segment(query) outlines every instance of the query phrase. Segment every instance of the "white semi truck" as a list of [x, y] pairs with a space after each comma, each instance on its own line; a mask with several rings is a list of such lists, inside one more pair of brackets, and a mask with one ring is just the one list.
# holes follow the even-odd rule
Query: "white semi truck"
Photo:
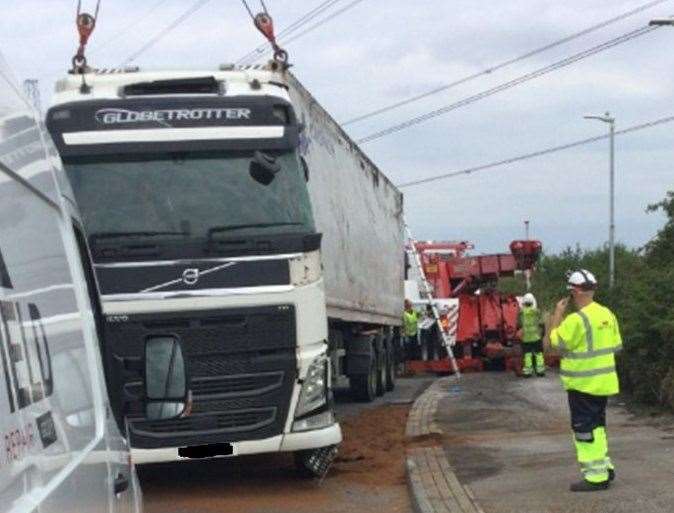
[[[302, 467], [317, 472], [343, 438], [332, 407], [332, 385], [349, 385], [358, 398], [368, 401], [394, 387], [396, 338], [402, 314], [404, 272], [402, 195], [293, 76], [273, 62], [265, 67], [241, 69], [225, 66], [213, 71], [90, 71], [60, 80], [46, 122], [60, 153], [84, 223], [92, 263], [91, 276], [99, 290], [100, 328], [115, 415], [129, 417], [134, 458], [138, 463], [283, 451], [295, 452]], [[139, 405], [141, 382], [128, 369], [136, 366], [147, 337], [170, 336], [183, 343], [193, 399], [191, 415], [166, 421], [146, 420]]]

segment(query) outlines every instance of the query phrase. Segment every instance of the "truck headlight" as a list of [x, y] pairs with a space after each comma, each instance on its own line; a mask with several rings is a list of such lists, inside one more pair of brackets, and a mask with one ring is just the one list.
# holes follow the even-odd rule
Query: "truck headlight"
[[298, 420], [293, 423], [293, 432], [299, 432], [319, 429], [331, 426], [335, 421], [333, 412], [330, 409], [321, 413], [308, 417], [304, 419]]
[[301, 391], [295, 414], [296, 419], [323, 406], [327, 403], [328, 380], [328, 360], [325, 356], [321, 356], [312, 362], [308, 370], [303, 382]]

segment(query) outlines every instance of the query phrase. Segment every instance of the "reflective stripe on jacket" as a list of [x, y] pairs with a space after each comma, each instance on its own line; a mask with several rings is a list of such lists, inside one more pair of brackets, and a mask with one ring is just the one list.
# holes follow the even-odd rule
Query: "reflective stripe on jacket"
[[550, 338], [552, 346], [560, 350], [562, 357], [560, 367], [560, 372], [565, 389], [577, 391], [599, 396], [607, 396], [619, 393], [619, 386], [615, 363], [615, 354], [622, 349], [622, 340], [616, 316], [607, 308], [594, 302], [579, 311], [567, 316], [557, 329], [552, 330]]
[[403, 316], [404, 328], [404, 332], [405, 336], [416, 336], [418, 329], [418, 321], [419, 315], [415, 310], [410, 311], [412, 312], [404, 311]]
[[522, 331], [522, 343], [539, 342], [542, 338], [541, 326], [542, 320], [539, 310], [533, 307], [524, 306], [519, 314], [519, 321]]

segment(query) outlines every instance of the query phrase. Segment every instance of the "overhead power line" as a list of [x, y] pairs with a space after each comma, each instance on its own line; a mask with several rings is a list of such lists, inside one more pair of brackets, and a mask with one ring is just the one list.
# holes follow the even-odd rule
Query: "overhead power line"
[[547, 74], [564, 68], [589, 57], [639, 37], [660, 28], [656, 26], [647, 26], [622, 35], [608, 41], [536, 70], [504, 83], [458, 101], [449, 105], [415, 117], [403, 122], [375, 132], [357, 140], [358, 144], [364, 144], [401, 131], [481, 100]]
[[286, 45], [290, 44], [298, 39], [311, 32], [323, 25], [331, 21], [352, 8], [359, 4], [365, 0], [355, 0], [338, 10], [330, 14], [325, 18], [316, 23], [305, 30], [283, 41], [283, 44]]
[[[313, 31], [336, 18], [364, 1], [365, 0], [353, 0], [353, 1], [341, 8], [329, 14], [325, 17], [301, 32], [280, 40], [280, 46], [286, 46], [292, 43], [298, 39]], [[249, 63], [254, 63], [260, 59], [262, 55], [258, 55]]]
[[203, 7], [211, 0], [197, 0], [193, 5], [160, 32], [153, 37], [138, 50], [127, 58], [119, 67], [122, 67], [132, 62], [145, 52], [151, 48], [163, 38]]
[[350, 119], [342, 123], [342, 126], [357, 123], [399, 108], [448, 90], [455, 87], [493, 73], [516, 63], [530, 58], [562, 45], [640, 13], [671, 0], [654, 0], [631, 10], [563, 38], [521, 55], [444, 85], [415, 96], [391, 104]]
[[124, 28], [114, 35], [92, 49], [91, 53], [96, 53], [118, 40], [123, 36], [144, 22], [149, 16], [155, 12], [161, 7], [169, 1], [167, 0], [160, 0], [157, 2], [141, 15], [135, 18], [132, 22], [125, 25]]
[[[289, 35], [317, 17], [334, 5], [342, 1], [343, 0], [326, 0], [305, 14], [283, 29], [277, 34], [277, 38], [280, 38]], [[237, 65], [243, 64], [262, 54], [267, 49], [268, 45], [267, 43], [263, 43], [236, 61]]]
[[[510, 158], [446, 173], [425, 178], [402, 183], [397, 185], [398, 188], [407, 188], [433, 182], [472, 174], [481, 171], [494, 168], [559, 152], [592, 143], [609, 138], [609, 133], [597, 136], [588, 138], [544, 149]], [[624, 135], [646, 129], [674, 122], [674, 116], [669, 116], [633, 126], [615, 132], [616, 136]]]

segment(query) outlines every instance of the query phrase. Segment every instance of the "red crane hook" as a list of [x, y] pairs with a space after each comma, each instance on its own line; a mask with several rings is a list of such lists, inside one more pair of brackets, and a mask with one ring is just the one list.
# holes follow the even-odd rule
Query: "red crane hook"
[[246, 1], [242, 0], [244, 5], [248, 11], [256, 27], [270, 43], [274, 51], [274, 60], [285, 65], [288, 61], [288, 53], [277, 44], [275, 33], [273, 19], [269, 13], [263, 0], [261, 0], [263, 11], [254, 16]]
[[78, 3], [76, 19], [76, 25], [79, 35], [79, 46], [77, 52], [72, 61], [73, 66], [73, 70], [82, 70], [86, 67], [87, 63], [85, 55], [85, 49], [89, 39], [95, 29], [100, 7], [100, 0], [98, 0], [95, 13], [93, 16], [90, 14], [81, 12], [81, 0], [78, 0]]

